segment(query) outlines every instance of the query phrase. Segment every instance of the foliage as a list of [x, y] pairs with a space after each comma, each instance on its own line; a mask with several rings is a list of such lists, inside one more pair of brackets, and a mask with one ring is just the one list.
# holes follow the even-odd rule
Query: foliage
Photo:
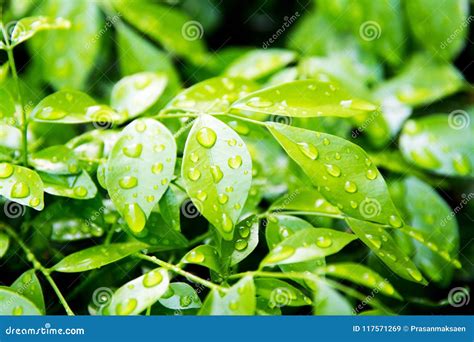
[[150, 1], [31, 0], [6, 3], [1, 19], [0, 130], [0, 256], [2, 264], [0, 295], [0, 315], [84, 314], [99, 315], [164, 315], [175, 314], [232, 315], [418, 313], [434, 308], [461, 307], [452, 290], [466, 294], [464, 287], [473, 277], [469, 214], [473, 215], [474, 138], [472, 89], [454, 62], [466, 45], [470, 5], [467, 0], [442, 0], [434, 6], [428, 0], [338, 1], [317, 0], [300, 15], [292, 15], [291, 32], [265, 48], [226, 48], [212, 53], [202, 36], [217, 23], [196, 14], [188, 14], [190, 4], [172, 5]]

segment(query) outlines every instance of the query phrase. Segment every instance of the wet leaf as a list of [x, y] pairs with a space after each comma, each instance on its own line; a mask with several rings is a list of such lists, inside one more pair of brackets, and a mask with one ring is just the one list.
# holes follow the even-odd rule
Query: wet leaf
[[224, 239], [229, 240], [233, 239], [233, 230], [247, 198], [251, 183], [252, 162], [246, 146], [240, 137], [229, 127], [214, 117], [207, 115], [201, 115], [195, 122], [188, 136], [184, 152], [182, 168], [182, 176], [185, 181], [186, 191], [196, 207], [210, 223], [216, 227]]
[[34, 36], [38, 32], [46, 30], [67, 29], [71, 28], [71, 23], [67, 20], [60, 17], [59, 18], [55, 18], [40, 16], [35, 17], [29, 17], [23, 18], [17, 22], [10, 36], [11, 46], [15, 46], [29, 39]]
[[0, 194], [10, 200], [23, 205], [29, 206], [37, 210], [42, 210], [44, 206], [43, 196], [43, 183], [39, 175], [33, 170], [20, 166], [7, 163], [0, 163]]
[[39, 171], [46, 172], [46, 173], [63, 175], [80, 173], [81, 169], [79, 162], [74, 153], [70, 149], [63, 145], [55, 145], [34, 153], [30, 157], [29, 164]]
[[282, 280], [269, 278], [254, 279], [254, 281], [256, 288], [256, 295], [264, 298], [268, 300], [268, 305], [271, 307], [300, 306], [311, 305], [312, 301], [297, 288]]
[[9, 124], [15, 124], [16, 119], [15, 118], [15, 103], [13, 98], [10, 92], [4, 87], [0, 87], [0, 121], [2, 121]]
[[280, 214], [273, 214], [267, 218], [267, 221], [265, 233], [267, 245], [270, 250], [276, 247], [280, 242], [289, 237], [295, 233], [305, 229], [314, 228], [309, 222], [297, 217]]
[[337, 291], [321, 280], [316, 283], [317, 288], [314, 295], [313, 304], [313, 314], [316, 315], [352, 315], [353, 311], [352, 307], [348, 300]]
[[218, 273], [222, 272], [221, 271], [221, 265], [219, 259], [218, 251], [212, 246], [208, 245], [201, 245], [194, 248], [187, 253], [182, 259], [182, 263], [188, 263], [200, 265], [208, 268]]
[[185, 310], [197, 308], [200, 308], [202, 304], [200, 299], [195, 289], [191, 286], [185, 283], [175, 282], [170, 284], [168, 290], [159, 300], [160, 304], [170, 309], [177, 310]]
[[37, 308], [35, 304], [26, 297], [18, 293], [14, 290], [4, 286], [0, 286], [0, 298], [2, 298], [2, 304], [0, 307], [0, 316], [23, 315], [42, 315], [42, 312]]
[[45, 192], [53, 195], [77, 199], [90, 199], [95, 197], [97, 193], [97, 187], [89, 175], [86, 171], [83, 171], [76, 175], [57, 175], [40, 172], [39, 173], [44, 184], [44, 190]]
[[37, 277], [34, 270], [28, 270], [21, 275], [10, 287], [19, 294], [22, 295], [28, 299], [40, 310], [42, 314], [46, 313], [45, 309], [45, 305], [42, 288], [38, 278]]
[[258, 245], [259, 237], [259, 221], [256, 215], [251, 215], [238, 223], [234, 231], [234, 236], [232, 241], [221, 241], [221, 253], [224, 259], [229, 258], [228, 261], [230, 266], [234, 266], [243, 260], [253, 252]]

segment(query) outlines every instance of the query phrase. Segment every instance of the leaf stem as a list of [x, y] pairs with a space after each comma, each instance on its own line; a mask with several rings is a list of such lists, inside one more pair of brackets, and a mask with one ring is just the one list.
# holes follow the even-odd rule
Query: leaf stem
[[228, 279], [238, 279], [246, 276], [261, 277], [268, 278], [291, 279], [309, 280], [313, 280], [317, 278], [315, 275], [295, 272], [282, 273], [280, 272], [273, 272], [263, 271], [257, 270], [259, 271], [251, 271], [239, 273], [234, 274], [228, 277]]
[[227, 113], [224, 115], [233, 118], [251, 123], [257, 125], [265, 127], [267, 127], [267, 124], [264, 122], [259, 121], [248, 118], [241, 116], [236, 115], [228, 113]]
[[28, 260], [32, 263], [34, 268], [42, 273], [46, 279], [50, 284], [56, 294], [64, 308], [68, 316], [74, 316], [74, 314], [58, 287], [54, 280], [50, 275], [50, 271], [43, 266], [37, 259], [31, 250], [17, 234], [14, 230], [7, 226], [0, 223], [0, 228], [4, 229], [8, 235], [10, 235], [18, 244], [22, 248], [26, 255]]
[[151, 262], [160, 266], [170, 271], [185, 277], [194, 282], [202, 285], [211, 289], [221, 291], [219, 292], [226, 293], [227, 289], [195, 275], [186, 271], [175, 265], [171, 264], [159, 259], [154, 256], [150, 256], [143, 254], [134, 254], [139, 258]]

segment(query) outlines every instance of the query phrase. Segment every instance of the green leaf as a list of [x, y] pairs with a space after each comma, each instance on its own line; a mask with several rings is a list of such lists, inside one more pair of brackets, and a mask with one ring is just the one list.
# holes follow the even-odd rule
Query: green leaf
[[297, 56], [295, 52], [289, 50], [279, 49], [270, 49], [266, 50], [253, 50], [246, 53], [232, 62], [227, 68], [224, 73], [226, 76], [233, 77], [238, 77], [246, 79], [258, 79], [267, 76], [284, 67], [295, 60]]
[[313, 305], [314, 315], [353, 315], [353, 309], [351, 305], [346, 298], [337, 291], [332, 288], [327, 284], [321, 280], [316, 282], [317, 289], [315, 293], [313, 301]]
[[68, 273], [82, 272], [98, 268], [120, 260], [146, 247], [143, 243], [117, 243], [106, 245], [100, 245], [84, 249], [67, 256], [51, 268], [54, 271]]
[[29, 39], [39, 32], [46, 30], [67, 29], [71, 28], [71, 23], [67, 20], [60, 17], [59, 18], [55, 18], [40, 16], [32, 17], [23, 18], [17, 22], [15, 26], [12, 31], [10, 39], [11, 45], [13, 47]]
[[8, 199], [23, 205], [29, 206], [37, 210], [42, 210], [44, 206], [43, 182], [38, 174], [33, 170], [20, 166], [7, 163], [0, 163], [0, 194]]
[[474, 116], [465, 111], [459, 110], [447, 115], [432, 115], [417, 119], [407, 121], [403, 128], [400, 138], [400, 148], [405, 158], [409, 161], [417, 166], [441, 175], [464, 177], [474, 177], [474, 155], [472, 152], [474, 148], [474, 125], [468, 123], [472, 120], [474, 120]]
[[181, 205], [187, 196], [185, 192], [173, 184], [170, 185], [161, 199], [159, 203], [159, 210], [162, 217], [164, 221], [168, 223], [171, 228], [177, 231], [181, 231], [180, 221]]
[[443, 62], [434, 61], [425, 55], [419, 54], [411, 58], [404, 66], [400, 73], [394, 77], [380, 84], [374, 91], [373, 98], [381, 102], [385, 99], [392, 97], [404, 104], [415, 106], [420, 106], [432, 103], [445, 97], [453, 94], [460, 90], [464, 84], [464, 80], [462, 75], [453, 65]]
[[149, 232], [145, 227], [146, 221], [153, 209], [165, 192], [173, 175], [176, 158], [176, 144], [174, 138], [166, 127], [155, 119], [136, 119], [124, 129], [121, 136], [115, 145], [108, 159], [105, 176], [107, 189], [111, 199], [118, 210], [125, 220], [131, 234], [138, 237], [145, 237]]
[[71, 90], [63, 90], [52, 94], [43, 99], [33, 110], [31, 114], [33, 120], [39, 122], [73, 124], [93, 122], [104, 123], [113, 123], [122, 121], [127, 118], [115, 112], [109, 107], [105, 105], [100, 105], [88, 95], [79, 91]]
[[23, 315], [42, 315], [42, 312], [35, 305], [32, 301], [26, 297], [18, 293], [14, 290], [7, 287], [0, 286], [0, 298], [2, 298], [2, 304], [0, 307], [0, 316]]
[[110, 304], [106, 309], [107, 312], [112, 315], [137, 315], [155, 303], [167, 291], [169, 284], [169, 276], [167, 271], [161, 267], [148, 272], [141, 276], [125, 284], [116, 291], [112, 296]]
[[329, 116], [348, 117], [376, 110], [377, 106], [365, 100], [356, 97], [334, 81], [326, 80], [299, 80], [270, 87], [251, 93], [235, 102], [232, 106], [232, 110], [241, 112], [244, 111], [294, 117], [310, 117]]
[[331, 135], [279, 124], [266, 124], [270, 131], [292, 159], [301, 167], [321, 194], [332, 204], [337, 206], [345, 215], [353, 217], [399, 227], [403, 224], [391, 199], [385, 182], [382, 176], [369, 158], [365, 151], [358, 146], [344, 139]]
[[105, 26], [97, 3], [86, 0], [79, 0], [72, 2], [68, 0], [51, 0], [41, 2], [34, 12], [54, 18], [60, 17], [69, 20], [71, 26], [69, 30], [56, 30], [40, 32], [28, 42], [31, 53], [42, 77], [53, 85], [55, 89], [62, 89], [67, 87], [75, 89], [84, 89], [87, 80], [93, 69], [95, 60], [99, 55], [101, 44], [99, 33]]
[[437, 2], [435, 7], [429, 0], [413, 0], [406, 3], [405, 9], [409, 24], [416, 41], [435, 56], [443, 60], [453, 60], [460, 52], [463, 49], [468, 32], [469, 22], [468, 18], [469, 14], [469, 0], [441, 0]]
[[401, 277], [411, 281], [423, 284], [428, 284], [416, 266], [404, 252], [400, 248], [389, 234], [380, 225], [362, 221], [351, 218], [346, 218], [346, 222], [359, 239], [371, 249], [377, 257], [378, 257], [394, 272]]
[[53, 195], [77, 199], [90, 199], [95, 197], [97, 193], [97, 187], [89, 175], [86, 171], [83, 171], [76, 175], [57, 175], [40, 172], [39, 173], [44, 184], [44, 190], [45, 192]]
[[168, 81], [166, 75], [152, 72], [143, 72], [124, 77], [114, 85], [111, 95], [111, 106], [119, 112], [129, 119], [134, 118], [144, 113], [152, 107], [158, 100], [166, 88]]
[[222, 241], [221, 252], [224, 259], [227, 258], [230, 266], [234, 266], [243, 260], [253, 252], [258, 245], [259, 237], [259, 220], [256, 215], [252, 215], [237, 223], [232, 241]]
[[394, 288], [387, 279], [385, 279], [377, 273], [366, 266], [356, 263], [347, 262], [345, 263], [339, 263], [327, 265], [326, 267], [318, 269], [318, 272], [334, 277], [353, 282], [353, 283], [375, 289], [388, 296], [393, 297], [398, 299], [402, 299], [399, 293]]
[[29, 164], [39, 171], [51, 174], [67, 175], [68, 174], [77, 174], [81, 172], [79, 162], [73, 151], [63, 145], [57, 145], [55, 146], [51, 146], [30, 155]]
[[182, 263], [187, 263], [200, 265], [208, 268], [218, 273], [222, 272], [221, 271], [221, 265], [219, 259], [218, 251], [213, 246], [207, 245], [201, 245], [194, 248], [187, 253], [182, 259]]
[[206, 58], [206, 54], [204, 42], [201, 38], [204, 32], [202, 25], [198, 21], [193, 21], [181, 12], [172, 7], [149, 3], [142, 1], [136, 1], [132, 3], [124, 0], [116, 0], [112, 2], [119, 13], [120, 12], [128, 22], [160, 44], [167, 50], [172, 53], [185, 58], [194, 63], [200, 63], [204, 62]]
[[163, 294], [159, 300], [160, 304], [170, 309], [177, 310], [185, 310], [197, 308], [201, 308], [202, 304], [200, 299], [194, 288], [186, 283], [179, 282], [170, 283], [168, 290], [165, 294]]
[[35, 270], [32, 269], [25, 272], [11, 285], [11, 288], [19, 294], [22, 295], [28, 299], [40, 310], [42, 314], [46, 314], [45, 308], [45, 304], [41, 284], [35, 273]]
[[6, 88], [7, 87], [0, 87], [0, 121], [2, 121], [11, 125], [14, 125], [16, 121], [15, 116], [15, 103], [13, 98], [11, 94]]
[[184, 151], [182, 169], [182, 176], [185, 181], [185, 187], [188, 194], [194, 204], [207, 220], [217, 228], [224, 239], [230, 241], [233, 237], [234, 226], [238, 219], [247, 198], [252, 178], [252, 161], [246, 146], [240, 137], [229, 127], [214, 117], [207, 115], [201, 115], [195, 122], [188, 136]]
[[281, 242], [274, 248], [269, 253], [261, 262], [261, 266], [271, 266], [281, 264], [289, 264], [312, 260], [327, 256], [336, 253], [352, 241], [358, 238], [354, 235], [335, 230], [323, 228], [306, 228], [295, 233]]
[[330, 215], [340, 215], [340, 211], [337, 207], [332, 205], [317, 191], [313, 188], [299, 188], [301, 189], [296, 189], [290, 193], [285, 195], [277, 200], [271, 205], [270, 209], [278, 213], [288, 210], [304, 211]]
[[300, 306], [311, 305], [312, 301], [297, 288], [279, 279], [265, 278], [255, 279], [254, 281], [256, 288], [256, 295], [264, 298], [268, 300], [268, 306], [273, 307], [293, 306], [297, 307]]
[[222, 297], [217, 290], [212, 290], [208, 295], [199, 313], [201, 315], [254, 315], [256, 308], [256, 291], [252, 276], [245, 276], [240, 281], [235, 284], [226, 292], [225, 296]]
[[297, 217], [280, 214], [273, 214], [270, 216], [268, 216], [267, 221], [265, 233], [267, 245], [270, 250], [274, 249], [280, 242], [297, 232], [305, 229], [314, 228], [309, 222]]
[[1, 258], [5, 255], [8, 250], [10, 243], [10, 239], [8, 235], [2, 232], [0, 232], [0, 258]]
[[230, 109], [230, 105], [239, 98], [244, 96], [258, 89], [258, 85], [248, 80], [225, 77], [215, 77], [198, 83], [183, 91], [168, 104], [165, 110], [168, 112], [183, 112], [206, 113], [222, 113], [226, 112]]

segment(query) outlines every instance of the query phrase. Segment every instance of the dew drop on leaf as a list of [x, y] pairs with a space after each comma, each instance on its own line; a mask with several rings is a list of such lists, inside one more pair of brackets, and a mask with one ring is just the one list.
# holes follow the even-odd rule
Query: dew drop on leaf
[[372, 169], [368, 169], [366, 173], [366, 178], [370, 180], [374, 180], [377, 176], [377, 172], [376, 171]]
[[131, 158], [137, 158], [141, 155], [143, 147], [142, 144], [138, 143], [138, 144], [129, 145], [129, 146], [123, 148], [123, 153], [127, 156]]
[[225, 194], [219, 194], [218, 196], [218, 200], [220, 204], [226, 204], [228, 201], [229, 197]]
[[354, 182], [348, 181], [346, 181], [344, 186], [344, 190], [349, 193], [353, 193], [357, 192], [357, 186]]
[[397, 228], [401, 227], [403, 224], [402, 219], [401, 221], [400, 217], [393, 215], [392, 214], [389, 218], [389, 223], [392, 227]]
[[204, 254], [198, 251], [193, 250], [186, 256], [186, 260], [189, 262], [194, 263], [200, 263], [204, 262], [205, 258]]
[[135, 233], [140, 233], [144, 229], [146, 221], [146, 216], [140, 206], [136, 203], [129, 203], [125, 208], [124, 214], [124, 218], [131, 230]]
[[201, 172], [197, 169], [195, 168], [190, 168], [188, 172], [188, 178], [193, 181], [197, 181], [201, 176]]
[[117, 305], [116, 310], [117, 314], [120, 315], [128, 315], [132, 313], [136, 307], [137, 305], [137, 300], [133, 298], [131, 298], [127, 300], [126, 304], [120, 303]]
[[231, 232], [233, 228], [233, 223], [231, 218], [225, 213], [223, 213], [222, 216], [221, 220], [222, 230], [225, 232]]
[[12, 165], [7, 163], [1, 163], [0, 166], [0, 178], [6, 178], [10, 177], [13, 173], [14, 169]]
[[236, 250], [241, 251], [247, 248], [248, 244], [246, 240], [242, 239], [238, 239], [235, 243], [234, 247], [235, 247]]
[[217, 138], [217, 136], [213, 129], [206, 127], [202, 127], [197, 133], [196, 138], [199, 144], [205, 148], [209, 148], [213, 147], [216, 142]]
[[235, 169], [239, 168], [242, 164], [242, 159], [241, 157], [237, 155], [237, 156], [229, 158], [228, 163], [229, 167], [233, 169]]
[[326, 164], [326, 170], [328, 173], [330, 175], [334, 177], [339, 177], [341, 175], [341, 171], [339, 167], [335, 165], [330, 164]]
[[316, 241], [316, 245], [321, 248], [327, 248], [331, 246], [332, 244], [332, 240], [328, 237], [320, 236]]
[[301, 152], [307, 157], [312, 160], [316, 160], [318, 157], [318, 152], [317, 148], [313, 145], [305, 142], [301, 142], [297, 144]]
[[213, 179], [214, 183], [218, 184], [223, 177], [223, 173], [218, 165], [214, 165], [210, 167], [210, 169]]
[[133, 176], [125, 176], [119, 180], [119, 186], [124, 189], [129, 189], [133, 188], [137, 186], [138, 182], [137, 178]]
[[144, 278], [143, 279], [143, 285], [146, 287], [152, 287], [156, 286], [162, 282], [163, 278], [163, 277], [159, 270], [154, 270], [145, 274]]
[[24, 198], [30, 195], [30, 189], [29, 187], [25, 182], [20, 181], [15, 183], [14, 184], [11, 190], [11, 197], [16, 198]]
[[152, 173], [157, 174], [161, 173], [163, 169], [163, 164], [159, 162], [158, 162], [154, 164], [153, 164], [151, 169], [152, 171]]

